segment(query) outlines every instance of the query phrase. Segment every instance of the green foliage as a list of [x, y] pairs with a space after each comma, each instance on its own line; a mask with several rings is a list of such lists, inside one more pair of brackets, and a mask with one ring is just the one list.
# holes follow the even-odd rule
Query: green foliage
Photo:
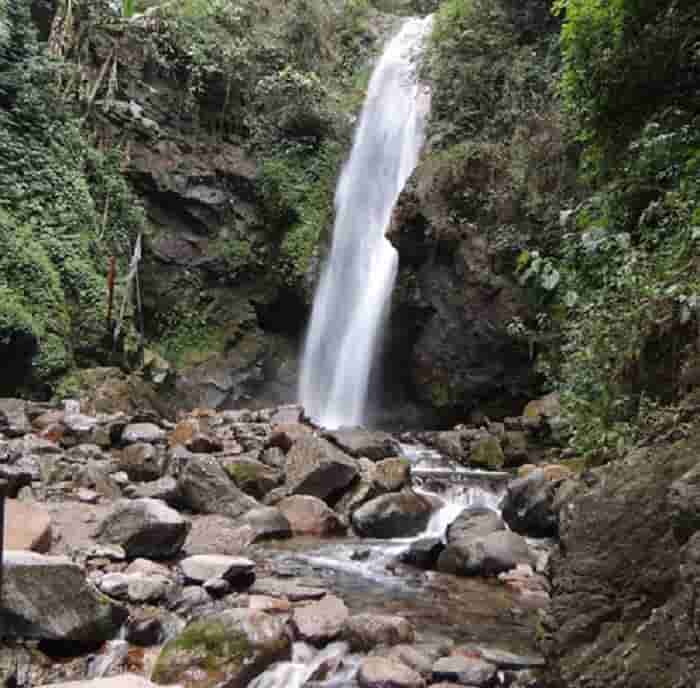
[[331, 229], [333, 218], [333, 196], [344, 148], [341, 144], [334, 142], [326, 144], [317, 150], [300, 147], [274, 158], [268, 159], [262, 166], [262, 185], [272, 229], [282, 223], [288, 227], [281, 243], [276, 270], [279, 279], [287, 286], [301, 286], [307, 276], [312, 259], [323, 237]]
[[647, 117], [669, 105], [698, 106], [700, 102], [696, 84], [700, 58], [699, 44], [700, 18], [695, 0], [559, 0], [558, 9], [566, 14], [561, 37], [564, 65], [561, 87], [570, 114], [579, 123], [581, 139], [596, 145], [589, 153], [602, 150], [612, 165], [615, 155], [644, 124]]
[[[0, 308], [4, 343], [20, 342], [29, 334], [35, 342], [32, 379], [37, 382], [52, 381], [77, 361], [99, 358], [100, 344], [106, 333], [106, 274], [109, 255], [125, 257], [129, 239], [143, 224], [143, 213], [135, 203], [120, 172], [118, 151], [103, 154], [85, 139], [74, 116], [64, 110], [53, 92], [54, 68], [39, 57], [25, 26], [12, 40], [15, 45], [26, 44], [26, 51], [15, 50], [6, 65], [17, 59], [15, 68], [22, 80], [13, 80], [12, 107], [0, 111], [0, 234], [4, 249], [0, 264]], [[21, 4], [28, 8], [27, 0], [18, 0], [14, 7], [18, 12]]]

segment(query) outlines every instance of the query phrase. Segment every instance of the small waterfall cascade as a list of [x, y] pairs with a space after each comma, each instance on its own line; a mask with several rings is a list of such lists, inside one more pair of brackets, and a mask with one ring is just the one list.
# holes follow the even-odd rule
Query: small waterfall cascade
[[407, 20], [396, 37], [390, 42], [373, 73], [350, 156], [340, 176], [335, 198], [336, 216], [331, 250], [316, 293], [302, 361], [299, 396], [307, 414], [324, 427], [357, 426], [363, 423], [371, 369], [380, 340], [398, 268], [398, 255], [385, 236], [398, 197], [417, 164], [424, 137], [424, 126], [429, 109], [429, 92], [418, 83], [416, 63], [433, 18]]

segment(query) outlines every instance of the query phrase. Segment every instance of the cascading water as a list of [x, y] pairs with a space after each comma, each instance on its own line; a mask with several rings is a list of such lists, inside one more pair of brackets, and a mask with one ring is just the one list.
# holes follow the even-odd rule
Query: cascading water
[[357, 426], [363, 423], [370, 374], [399, 264], [397, 253], [385, 237], [393, 209], [406, 182], [416, 166], [423, 141], [424, 126], [429, 107], [429, 95], [418, 83], [415, 59], [431, 26], [432, 18], [408, 20], [388, 46], [373, 74], [350, 157], [342, 172], [336, 192], [336, 219], [330, 256], [323, 272], [315, 300], [304, 352], [300, 384], [300, 400], [308, 415], [324, 427]]

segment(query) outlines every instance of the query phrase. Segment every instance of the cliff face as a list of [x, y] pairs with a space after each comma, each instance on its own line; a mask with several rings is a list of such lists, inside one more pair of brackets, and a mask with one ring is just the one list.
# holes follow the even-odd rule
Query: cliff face
[[549, 676], [551, 685], [573, 688], [650, 688], [654, 686], [695, 686], [700, 670], [700, 608], [696, 602], [700, 583], [700, 502], [698, 458], [699, 427], [695, 409], [684, 410], [680, 427], [671, 425], [649, 446], [632, 451], [625, 459], [592, 471], [560, 488], [560, 547], [550, 567], [553, 584], [552, 607], [542, 624], [542, 644], [550, 662]]

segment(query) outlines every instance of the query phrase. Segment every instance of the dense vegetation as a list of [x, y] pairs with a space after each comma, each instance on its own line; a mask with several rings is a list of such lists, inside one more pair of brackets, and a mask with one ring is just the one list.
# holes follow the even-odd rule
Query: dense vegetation
[[[601, 460], [614, 456], [636, 438], [643, 417], [656, 405], [672, 403], [688, 385], [697, 384], [698, 324], [698, 265], [700, 166], [700, 15], [695, 2], [672, 0], [576, 0], [527, 3], [524, 21], [515, 2], [452, 1], [443, 3], [438, 14], [431, 61], [437, 119], [433, 129], [435, 147], [454, 173], [463, 175], [462, 194], [454, 208], [457, 218], [481, 220], [497, 235], [522, 282], [531, 288], [534, 315], [529, 322], [512, 322], [512, 334], [530, 339], [539, 353], [537, 362], [548, 385], [562, 392], [572, 426], [571, 442], [577, 451]], [[517, 204], [515, 228], [498, 217], [498, 194]], [[473, 174], [480, 167], [492, 170], [491, 183], [481, 187]], [[553, 23], [549, 9], [562, 24]]]

